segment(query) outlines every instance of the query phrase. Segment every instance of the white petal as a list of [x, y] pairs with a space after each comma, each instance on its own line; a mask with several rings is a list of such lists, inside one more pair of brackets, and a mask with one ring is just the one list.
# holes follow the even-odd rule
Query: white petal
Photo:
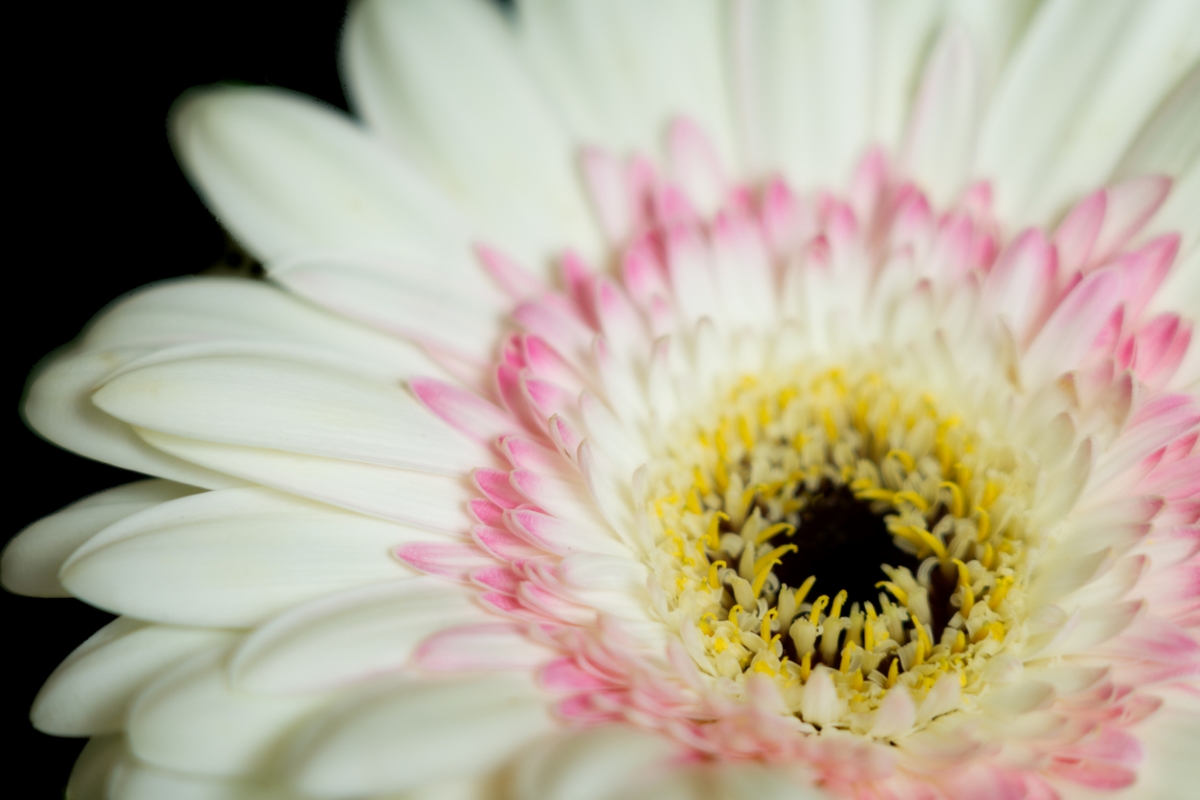
[[72, 770], [64, 796], [69, 800], [112, 800], [108, 788], [110, 773], [113, 767], [127, 754], [123, 736], [117, 735], [95, 737], [89, 740], [78, 757]]
[[256, 488], [212, 492], [184, 499], [137, 514], [89, 541], [65, 563], [60, 579], [73, 594], [99, 607], [145, 619], [177, 624], [234, 627], [253, 625], [300, 602], [350, 587], [396, 579], [411, 573], [389, 554], [392, 546], [430, 535], [410, 528]]
[[253, 632], [237, 650], [230, 668], [236, 686], [250, 691], [272, 693], [292, 693], [328, 688], [401, 669], [417, 645], [430, 634], [466, 622], [487, 620], [488, 615], [473, 602], [471, 593], [455, 585], [426, 578], [415, 578], [365, 587], [318, 600], [290, 610]]
[[1196, 783], [1196, 757], [1194, 743], [1200, 740], [1200, 706], [1193, 693], [1185, 689], [1164, 691], [1164, 705], [1136, 729], [1136, 734], [1143, 741], [1146, 758], [1140, 767], [1136, 790], [1139, 796], [1161, 800], [1190, 800], [1195, 793]]
[[875, 12], [875, 46], [873, 124], [876, 139], [892, 151], [899, 146], [912, 98], [912, 91], [925, 51], [941, 20], [941, 3], [937, 0], [919, 0], [902, 4], [892, 3], [878, 3]]
[[388, 332], [416, 341], [433, 341], [484, 363], [489, 363], [500, 331], [501, 314], [507, 309], [507, 301], [496, 293], [485, 290], [492, 284], [481, 274], [450, 280], [429, 270], [405, 266], [398, 262], [340, 253], [307, 254], [270, 267], [270, 275], [289, 289], [319, 305]]
[[364, 2], [353, 9], [347, 21], [343, 53], [348, 82], [357, 105], [371, 125], [444, 175], [445, 185], [477, 214], [496, 243], [541, 266], [565, 244], [594, 251], [599, 240], [572, 170], [571, 140], [525, 70], [516, 53], [513, 31], [493, 5], [479, 0], [407, 0], [403, 2]]
[[722, 21], [723, 5], [712, 0], [669, 0], [647, 4], [638, 0], [611, 0], [602, 6], [583, 0], [521, 0], [518, 17], [522, 41], [545, 89], [571, 124], [577, 139], [624, 152], [654, 153], [671, 118], [689, 116], [710, 136], [726, 164], [734, 163], [733, 137], [724, 70], [727, 41]]
[[301, 720], [328, 701], [328, 695], [268, 696], [235, 691], [229, 686], [223, 653], [209, 652], [193, 657], [147, 686], [135, 701], [128, 718], [128, 739], [131, 750], [140, 758], [152, 764], [170, 769], [231, 777], [268, 771], [283, 742]]
[[201, 650], [226, 645], [234, 639], [234, 634], [215, 630], [156, 625], [119, 617], [85, 641], [51, 674], [35, 699], [31, 713], [33, 724], [41, 731], [61, 736], [93, 735], [123, 730], [126, 711], [135, 693], [174, 664]]
[[132, 425], [188, 438], [449, 474], [460, 474], [488, 460], [486, 450], [452, 431], [399, 386], [382, 384], [313, 364], [251, 356], [210, 356], [178, 360], [123, 372], [93, 395], [93, 401], [104, 411]]
[[832, 0], [828, 2], [796, 3], [783, 0], [749, 6], [738, 16], [734, 59], [739, 90], [747, 106], [742, 112], [746, 120], [748, 146], [757, 172], [781, 170], [795, 185], [836, 184], [846, 179], [866, 148], [871, 130], [872, 73], [873, 69], [871, 4], [862, 0]]
[[273, 88], [224, 88], [194, 91], [178, 102], [171, 119], [172, 140], [179, 160], [222, 224], [264, 261], [272, 261], [312, 248], [347, 247], [435, 261], [441, 258], [465, 258], [459, 216], [437, 188], [382, 143], [339, 114], [308, 99]]
[[191, 464], [157, 450], [140, 439], [127, 424], [110, 416], [92, 404], [91, 395], [115, 369], [145, 354], [147, 350], [126, 348], [118, 351], [85, 351], [75, 349], [64, 352], [36, 370], [26, 395], [22, 413], [30, 427], [52, 442], [73, 452], [119, 467], [205, 488], [220, 488], [241, 485], [242, 481]]
[[0, 580], [6, 589], [15, 593], [39, 597], [66, 597], [71, 595], [58, 581], [58, 571], [72, 552], [102, 529], [141, 510], [198, 492], [194, 487], [161, 480], [147, 480], [124, 485], [92, 495], [34, 523], [23, 530], [6, 545], [0, 567]]
[[433, 781], [490, 769], [531, 740], [548, 731], [552, 724], [543, 703], [529, 684], [513, 679], [492, 678], [468, 681], [407, 684], [382, 691], [346, 704], [317, 720], [292, 757], [292, 777], [300, 791], [319, 798], [341, 798], [388, 791], [405, 791]]
[[676, 753], [678, 747], [665, 737], [622, 726], [608, 726], [545, 740], [519, 759], [514, 769], [514, 800], [607, 800], [625, 796], [631, 790], [642, 785]]
[[167, 770], [146, 763], [128, 755], [115, 765], [109, 787], [109, 800], [223, 800], [302, 800], [286, 788], [268, 781], [225, 779]]
[[871, 738], [886, 737], [908, 732], [916, 721], [916, 706], [906, 685], [900, 684], [889, 691], [877, 709], [870, 733]]
[[466, 479], [405, 470], [382, 466], [255, 448], [204, 442], [143, 430], [139, 434], [157, 448], [185, 459], [255, 483], [359, 512], [435, 531], [457, 533], [469, 528], [471, 521], [466, 512], [466, 504], [478, 494]]
[[1039, 11], [1000, 86], [982, 133], [976, 173], [996, 176], [997, 209], [1001, 217], [1016, 225], [1045, 221], [1109, 175], [1147, 117], [1200, 52], [1200, 6], [1166, 0], [1132, 4], [1119, 0], [1050, 0]]

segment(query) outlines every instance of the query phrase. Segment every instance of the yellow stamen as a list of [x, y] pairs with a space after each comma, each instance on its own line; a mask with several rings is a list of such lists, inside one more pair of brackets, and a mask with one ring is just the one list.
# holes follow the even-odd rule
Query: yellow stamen
[[760, 570], [756, 572], [751, 588], [753, 594], [755, 598], [759, 597], [766, 580], [771, 573], [773, 566], [781, 563], [780, 559], [774, 557]]
[[727, 566], [725, 560], [719, 560], [712, 563], [709, 568], [707, 577], [710, 588], [714, 589], [720, 589], [722, 585], [719, 576], [719, 570]]
[[918, 666], [923, 664], [925, 660], [925, 638], [922, 634], [919, 638], [916, 645], [913, 662], [914, 665]]
[[777, 674], [765, 661], [755, 661], [752, 667], [752, 671], [762, 673], [773, 676]]
[[864, 642], [864, 649], [869, 652], [873, 650], [875, 645], [875, 632], [874, 627], [877, 620], [876, 612], [872, 603], [866, 601], [865, 605], [867, 620], [863, 630]]
[[836, 619], [840, 617], [842, 609], [848, 597], [848, 594], [846, 590], [840, 590], [834, 598], [832, 606], [827, 617]]
[[812, 653], [811, 651], [804, 654], [800, 664], [800, 677], [802, 681], [807, 681], [811, 674], [811, 669]]
[[981, 501], [981, 506], [985, 508], [990, 507], [999, 494], [1000, 490], [996, 483], [988, 479], [985, 483], [983, 495]]
[[976, 514], [978, 517], [978, 526], [977, 541], [982, 542], [988, 538], [990, 531], [990, 515], [984, 508], [976, 508]]
[[721, 423], [714, 436], [714, 440], [720, 462], [726, 461], [728, 457], [728, 448], [726, 432], [727, 420], [722, 419]]
[[706, 495], [711, 494], [711, 487], [707, 478], [704, 472], [698, 465], [693, 468], [693, 475], [694, 481], [699, 488], [701, 494]]
[[686, 506], [687, 510], [694, 514], [700, 515], [703, 511], [696, 489], [693, 487], [688, 490], [686, 498]]
[[928, 510], [929, 506], [927, 501], [921, 496], [913, 491], [906, 490], [895, 493], [894, 498], [896, 502], [903, 500], [910, 503], [922, 513]]
[[869, 489], [856, 493], [856, 497], [859, 499], [872, 501], [879, 500], [891, 503], [895, 498], [895, 493], [889, 490], [883, 489]]
[[719, 654], [723, 652], [729, 646], [725, 639], [721, 637], [717, 637], [713, 642], [713, 646], [716, 653]]
[[964, 562], [959, 559], [954, 559], [953, 562], [957, 568], [958, 572], [958, 584], [962, 593], [961, 600], [960, 611], [964, 618], [968, 617], [974, 605], [974, 596], [972, 588], [968, 569]]
[[771, 622], [778, 617], [778, 612], [777, 608], [770, 608], [764, 616], [761, 623], [760, 632], [761, 638], [768, 643], [771, 639]]
[[961, 630], [959, 630], [956, 635], [955, 641], [952, 646], [951, 653], [956, 654], [964, 652], [966, 647], [966, 638], [965, 633]]
[[915, 663], [919, 665], [923, 663], [926, 657], [932, 649], [931, 643], [925, 630], [925, 626], [917, 621], [916, 627], [916, 631], [918, 635], [918, 639], [916, 651], [916, 659]]
[[789, 523], [781, 522], [772, 525], [760, 531], [756, 538], [756, 544], [760, 545], [782, 532], [789, 536], [795, 533], [795, 526]]
[[735, 604], [729, 611], [727, 619], [737, 625], [739, 625], [738, 615], [744, 610], [740, 604]]
[[864, 682], [863, 676], [861, 671], [856, 671], [852, 679], [851, 684], [852, 690], [858, 692], [863, 688]]
[[1002, 576], [998, 580], [988, 599], [988, 605], [993, 611], [997, 609], [1009, 592], [1013, 584], [1013, 579], [1009, 576]]
[[821, 612], [825, 609], [829, 602], [830, 598], [826, 595], [821, 595], [814, 602], [810, 613], [809, 620], [811, 624], [815, 625], [819, 624], [820, 616]]
[[894, 595], [901, 605], [907, 606], [908, 600], [908, 593], [896, 584], [890, 581], [880, 581], [875, 584], [876, 589], [882, 587]]
[[706, 543], [710, 549], [715, 551], [719, 549], [720, 545], [720, 538], [719, 525], [722, 520], [729, 521], [729, 517], [724, 511], [717, 511], [710, 518], [705, 536]]
[[808, 577], [794, 593], [794, 602], [797, 607], [803, 603], [815, 582], [816, 578], [814, 575]]
[[894, 658], [890, 664], [886, 681], [886, 688], [890, 689], [894, 687], [898, 681], [899, 671], [899, 658]]
[[754, 573], [758, 574], [770, 560], [781, 564], [781, 556], [788, 552], [798, 552], [798, 546], [794, 544], [790, 543], [773, 549], [756, 560], [754, 564]]
[[707, 620], [710, 619], [716, 621], [716, 615], [710, 612], [703, 615], [698, 622], [698, 626], [705, 635], [711, 636], [713, 632], [712, 626], [708, 624]]
[[851, 662], [854, 649], [857, 646], [852, 642], [848, 642], [842, 649], [839, 671], [844, 674], [849, 672]]
[[944, 561], [947, 556], [947, 552], [942, 542], [928, 531], [914, 526], [905, 526], [896, 531], [911, 539], [915, 537], [916, 541], [926, 547], [937, 555], [938, 559]]
[[950, 512], [955, 517], [962, 517], [964, 512], [964, 498], [960, 487], [956, 483], [948, 481], [944, 481], [939, 484], [939, 489], [947, 489], [951, 495]]
[[750, 427], [749, 420], [743, 415], [739, 415], [737, 422], [737, 426], [739, 437], [747, 450], [753, 449], [755, 442]]
[[728, 476], [725, 464], [724, 455], [718, 460], [714, 469], [714, 479], [719, 492], [724, 493], [728, 487]]
[[832, 443], [840, 438], [837, 425], [828, 409], [822, 411], [823, 421], [828, 441]]
[[915, 470], [915, 461], [909, 453], [903, 450], [894, 449], [889, 451], [884, 458], [895, 458], [900, 461], [907, 472], [911, 472]]
[[995, 555], [995, 551], [990, 543], [984, 543], [983, 553], [979, 560], [982, 566], [986, 569], [991, 569], [994, 562]]
[[764, 428], [770, 424], [771, 420], [771, 416], [766, 399], [759, 404], [758, 417], [760, 426]]

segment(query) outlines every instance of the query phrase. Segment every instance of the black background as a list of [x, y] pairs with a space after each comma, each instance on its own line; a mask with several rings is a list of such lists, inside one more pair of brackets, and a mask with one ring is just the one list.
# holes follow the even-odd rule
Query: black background
[[[139, 476], [66, 453], [36, 437], [18, 418], [18, 403], [29, 371], [45, 354], [71, 340], [92, 315], [114, 298], [148, 281], [200, 271], [223, 259], [226, 244], [221, 230], [193, 193], [174, 162], [165, 133], [165, 117], [172, 101], [188, 87], [229, 80], [288, 87], [345, 108], [335, 60], [345, 4], [210, 2], [200, 4], [90, 5], [33, 4], [7, 36], [19, 66], [10, 66], [6, 132], [19, 138], [7, 168], [8, 240], [16, 245], [5, 267], [15, 281], [6, 298], [16, 359], [7, 366], [9, 484], [16, 513], [5, 521], [4, 541], [32, 522], [85, 495], [132, 480]], [[25, 599], [0, 591], [5, 634], [3, 712], [5, 797], [59, 797], [83, 740], [51, 738], [32, 730], [27, 711], [41, 683], [63, 657], [111, 617], [74, 599]]]

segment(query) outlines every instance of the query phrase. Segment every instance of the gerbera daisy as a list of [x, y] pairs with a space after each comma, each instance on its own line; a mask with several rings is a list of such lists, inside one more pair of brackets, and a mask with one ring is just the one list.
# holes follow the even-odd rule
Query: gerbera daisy
[[1200, 6], [1189, 2], [912, 3], [526, 2], [510, 17], [473, 0], [357, 4], [345, 25], [343, 69], [361, 123], [278, 89], [209, 88], [182, 98], [170, 123], [178, 159], [220, 222], [266, 266], [268, 282], [191, 278], [150, 287], [116, 303], [30, 383], [25, 415], [37, 432], [71, 450], [155, 477], [83, 500], [24, 531], [4, 553], [4, 585], [33, 595], [72, 595], [121, 616], [74, 652], [48, 680], [32, 712], [44, 732], [91, 737], [67, 790], [72, 798], [584, 798], [673, 797], [1034, 798], [1190, 796], [1200, 732], [1200, 451], [1200, 348], [1189, 347], [1200, 298]]

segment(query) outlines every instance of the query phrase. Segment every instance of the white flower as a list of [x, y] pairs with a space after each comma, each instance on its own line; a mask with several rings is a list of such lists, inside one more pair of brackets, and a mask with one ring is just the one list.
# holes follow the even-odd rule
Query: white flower
[[268, 267], [269, 283], [198, 278], [157, 285], [118, 302], [32, 381], [25, 413], [38, 432], [76, 452], [158, 477], [88, 498], [29, 528], [5, 551], [3, 581], [13, 592], [75, 596], [122, 616], [79, 648], [49, 679], [32, 712], [40, 730], [92, 738], [72, 778], [69, 797], [340, 798], [1075, 798], [1102, 792], [1157, 798], [1190, 797], [1200, 726], [1200, 451], [1200, 348], [1189, 347], [1200, 298], [1200, 5], [1189, 2], [742, 3], [530, 1], [510, 20], [480, 1], [363, 2], [346, 23], [344, 70], [366, 128], [286, 91], [223, 88], [182, 99], [171, 123], [180, 160], [214, 213]]

